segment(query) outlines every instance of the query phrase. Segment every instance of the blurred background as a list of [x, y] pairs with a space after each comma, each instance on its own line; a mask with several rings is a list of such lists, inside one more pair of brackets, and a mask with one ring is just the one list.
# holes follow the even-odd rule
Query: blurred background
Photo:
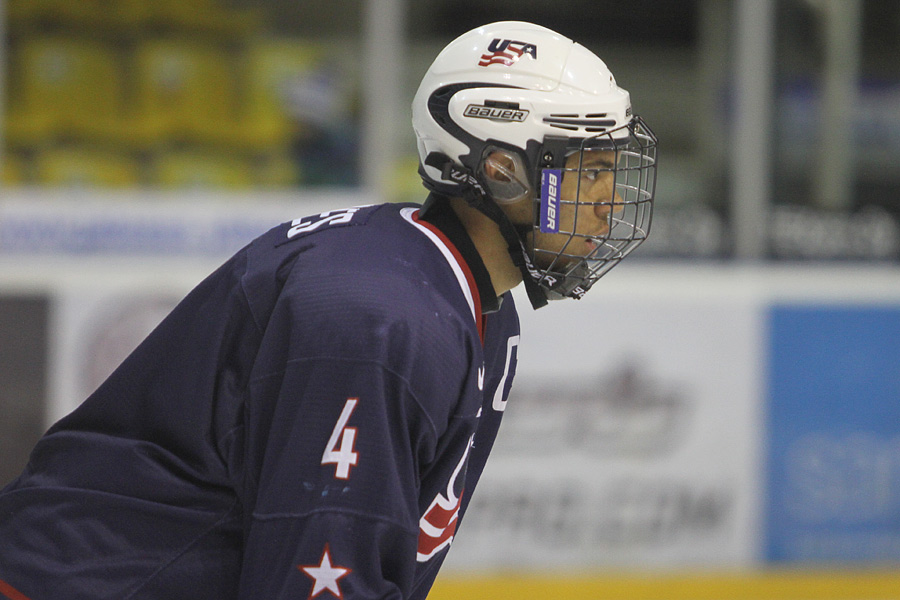
[[291, 0], [0, 0], [0, 486], [18, 474], [40, 433], [88, 395], [191, 287], [235, 250], [276, 223], [343, 206], [383, 201], [423, 201], [409, 107], [419, 80], [444, 44], [473, 27], [496, 20], [531, 20], [571, 37], [603, 58], [661, 142], [657, 200], [651, 239], [583, 301], [534, 313], [521, 301], [523, 332], [518, 374], [504, 428], [434, 598], [900, 598], [900, 406], [900, 0], [521, 0], [514, 5], [492, 0]]

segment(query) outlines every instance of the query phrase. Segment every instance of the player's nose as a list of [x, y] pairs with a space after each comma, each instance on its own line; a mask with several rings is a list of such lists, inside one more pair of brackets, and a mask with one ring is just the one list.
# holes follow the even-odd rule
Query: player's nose
[[594, 201], [594, 212], [597, 217], [601, 219], [606, 220], [610, 214], [620, 213], [624, 208], [624, 201], [618, 192], [613, 190], [612, 197], [607, 194], [606, 198], [600, 197]]

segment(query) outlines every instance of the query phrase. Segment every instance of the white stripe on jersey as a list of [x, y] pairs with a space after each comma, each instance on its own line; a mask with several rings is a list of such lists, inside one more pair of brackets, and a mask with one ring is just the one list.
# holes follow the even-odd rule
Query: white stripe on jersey
[[400, 212], [402, 217], [421, 231], [430, 239], [441, 252], [452, 269], [456, 277], [469, 306], [474, 319], [476, 323], [478, 322], [471, 290], [464, 272], [451, 251], [437, 235], [429, 229], [413, 220], [412, 215], [420, 209], [413, 207], [402, 208]]

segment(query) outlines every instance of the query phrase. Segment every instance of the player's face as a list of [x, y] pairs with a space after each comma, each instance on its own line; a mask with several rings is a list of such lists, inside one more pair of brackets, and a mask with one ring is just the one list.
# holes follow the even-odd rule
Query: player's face
[[[552, 268], [557, 270], [578, 259], [587, 256], [597, 248], [599, 244], [594, 240], [608, 234], [611, 223], [612, 214], [622, 209], [622, 199], [615, 190], [615, 153], [611, 151], [587, 151], [582, 160], [578, 152], [568, 157], [560, 193], [560, 206], [559, 229], [561, 233], [543, 233], [538, 231], [528, 235], [536, 250], [547, 251], [536, 253], [536, 261], [541, 268]], [[556, 258], [557, 254], [571, 255]]]

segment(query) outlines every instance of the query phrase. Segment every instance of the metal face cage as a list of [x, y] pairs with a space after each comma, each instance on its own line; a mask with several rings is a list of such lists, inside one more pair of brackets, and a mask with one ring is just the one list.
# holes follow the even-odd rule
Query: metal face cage
[[[536, 189], [540, 190], [534, 225], [532, 257], [538, 283], [547, 291], [548, 298], [579, 297], [649, 236], [656, 179], [657, 155], [657, 138], [640, 117], [635, 117], [628, 125], [580, 140], [565, 148], [563, 161], [559, 146], [551, 151], [545, 140], [544, 162]], [[552, 243], [542, 245], [541, 240], [548, 240], [548, 234], [552, 234]]]

